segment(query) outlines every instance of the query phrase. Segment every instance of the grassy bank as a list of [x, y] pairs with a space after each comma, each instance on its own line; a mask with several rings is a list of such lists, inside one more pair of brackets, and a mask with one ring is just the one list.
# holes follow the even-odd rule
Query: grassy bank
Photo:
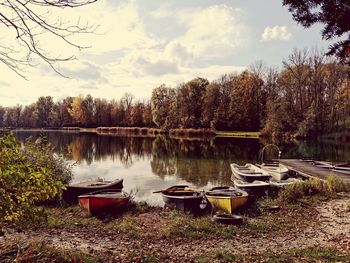
[[260, 132], [241, 131], [240, 131], [215, 131], [216, 135], [216, 136], [221, 137], [227, 137], [244, 138], [256, 138], [256, 139], [260, 137]]
[[[0, 254], [0, 261], [4, 263], [16, 262], [20, 263], [29, 262], [43, 263], [52, 262], [68, 263], [75, 262], [89, 263], [106, 262], [164, 262], [162, 257], [156, 252], [149, 252], [145, 249], [142, 253], [138, 254], [131, 253], [126, 256], [116, 255], [113, 258], [110, 253], [106, 252], [96, 251], [92, 255], [74, 250], [56, 248], [41, 242], [33, 242], [29, 243], [12, 243], [2, 248], [2, 254]], [[213, 250], [193, 258], [191, 262], [203, 263], [218, 262], [350, 262], [350, 255], [345, 254], [338, 250], [330, 247], [311, 247], [303, 249], [293, 249], [283, 252], [275, 253], [271, 252], [238, 254], [233, 253], [223, 250]], [[180, 259], [176, 260], [176, 254], [169, 262], [185, 262]]]
[[[144, 203], [132, 203], [123, 215], [105, 215], [93, 218], [77, 206], [58, 206], [46, 208], [47, 221], [28, 229], [21, 229], [20, 233], [33, 233], [34, 237], [8, 238], [7, 242], [0, 242], [0, 262], [151, 262], [349, 262], [350, 256], [346, 241], [350, 239], [346, 236], [336, 236], [337, 231], [341, 231], [350, 221], [350, 199], [348, 186], [331, 176], [328, 181], [311, 180], [303, 185], [298, 184], [280, 192], [277, 198], [266, 198], [253, 202], [243, 210], [236, 212], [245, 218], [240, 226], [218, 224], [212, 221], [211, 215], [197, 216], [188, 215], [177, 211], [150, 206]], [[329, 222], [333, 222], [338, 226], [329, 228]], [[271, 209], [277, 205], [280, 209]], [[7, 230], [4, 237], [9, 236]], [[340, 248], [333, 244], [341, 244]], [[325, 242], [325, 237], [331, 241]]]

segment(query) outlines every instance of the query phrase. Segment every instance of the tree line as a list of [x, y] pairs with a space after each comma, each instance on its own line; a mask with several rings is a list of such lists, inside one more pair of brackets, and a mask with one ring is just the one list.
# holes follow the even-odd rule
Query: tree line
[[349, 67], [327, 58], [319, 51], [295, 50], [283, 62], [282, 69], [266, 66], [261, 62], [254, 63], [246, 70], [239, 74], [223, 75], [220, 79], [210, 82], [204, 78], [197, 78], [173, 88], [163, 84], [153, 89], [150, 100], [136, 100], [132, 95], [127, 93], [119, 100], [110, 100], [94, 98], [90, 95], [85, 96], [71, 97], [55, 102], [51, 96], [41, 97], [34, 103], [26, 106], [0, 107], [0, 126], [5, 127], [41, 128], [50, 127], [97, 127], [101, 126], [110, 127], [142, 127], [159, 128], [166, 131], [171, 129], [206, 128], [218, 130], [247, 131], [260, 131], [264, 134], [277, 137], [286, 133], [301, 136], [313, 136], [349, 127], [350, 119], [350, 92]]

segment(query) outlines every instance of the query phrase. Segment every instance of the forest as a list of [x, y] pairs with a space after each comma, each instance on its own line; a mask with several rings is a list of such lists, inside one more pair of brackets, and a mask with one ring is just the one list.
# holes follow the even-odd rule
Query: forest
[[171, 87], [163, 84], [153, 89], [150, 99], [146, 100], [137, 100], [129, 93], [124, 94], [119, 100], [114, 99], [110, 100], [94, 98], [90, 95], [66, 98], [56, 102], [49, 96], [39, 98], [35, 103], [23, 106], [5, 107], [0, 106], [0, 127], [18, 128], [81, 127], [93, 128], [100, 127], [136, 127], [159, 128], [166, 132], [172, 129], [207, 129], [227, 131], [261, 131], [262, 135], [279, 137], [286, 134], [299, 137], [312, 137], [336, 131], [346, 131], [350, 129], [350, 89], [349, 66], [339, 63], [316, 50], [299, 50], [295, 49], [282, 63], [281, 69], [266, 66], [263, 62], [256, 62], [241, 73], [226, 75], [210, 83], [206, 78], [196, 78], [176, 87]]

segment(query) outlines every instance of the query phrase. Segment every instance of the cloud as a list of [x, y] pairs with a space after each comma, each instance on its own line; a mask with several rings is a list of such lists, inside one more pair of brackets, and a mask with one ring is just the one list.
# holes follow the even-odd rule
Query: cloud
[[[25, 81], [7, 69], [3, 70], [0, 64], [0, 70], [6, 78], [2, 80], [9, 83], [8, 87], [0, 89], [0, 105], [14, 105], [25, 102], [24, 98], [30, 101], [35, 101], [40, 96], [52, 95], [56, 100], [64, 97], [90, 94], [95, 97], [111, 99], [120, 97], [126, 92], [130, 92], [138, 98], [150, 98], [152, 89], [164, 83], [174, 87], [181, 83], [200, 76], [212, 80], [219, 78], [222, 74], [241, 71], [245, 68], [228, 65], [227, 57], [241, 49], [249, 39], [249, 30], [241, 21], [241, 11], [225, 5], [216, 5], [192, 8], [186, 7], [178, 7], [174, 9], [169, 5], [146, 14], [139, 1], [131, 0], [114, 2], [110, 4], [107, 0], [100, 0], [94, 4], [78, 9], [61, 11], [63, 17], [88, 17], [89, 23], [102, 25], [98, 31], [105, 34], [98, 35], [74, 36], [73, 40], [90, 45], [93, 47], [77, 54], [78, 59], [60, 65], [59, 71], [70, 78], [63, 78], [57, 75], [46, 65], [28, 71], [29, 81]], [[70, 49], [48, 38], [45, 46], [58, 53], [71, 53]], [[152, 31], [152, 26], [162, 24], [157, 20], [170, 16], [166, 30]], [[153, 16], [153, 21], [146, 20]], [[11, 98], [3, 95], [11, 95]]]
[[159, 8], [154, 10], [150, 13], [151, 17], [152, 17], [156, 19], [160, 19], [167, 18], [173, 16], [173, 13], [171, 11], [164, 8]]
[[1, 81], [0, 79], [0, 88], [3, 87], [9, 86], [9, 83], [5, 81]]
[[261, 40], [262, 42], [266, 42], [274, 40], [280, 40], [287, 41], [291, 39], [292, 37], [292, 35], [288, 30], [286, 26], [279, 26], [277, 25], [273, 27], [269, 27], [269, 26], [265, 28], [261, 36]]
[[177, 60], [181, 59], [184, 64], [188, 63], [188, 59], [192, 61], [197, 59], [204, 60], [209, 60], [226, 57], [227, 55], [234, 54], [238, 49], [242, 47], [247, 40], [248, 30], [240, 21], [241, 11], [225, 5], [215, 5], [200, 9], [178, 11], [176, 15], [178, 22], [183, 25], [186, 29], [184, 34], [172, 40], [167, 45], [165, 54]]
[[70, 63], [65, 65], [60, 69], [62, 74], [70, 78], [85, 80], [93, 80], [99, 83], [103, 83], [108, 82], [107, 78], [103, 76], [103, 68], [100, 66], [88, 61], [73, 61]]

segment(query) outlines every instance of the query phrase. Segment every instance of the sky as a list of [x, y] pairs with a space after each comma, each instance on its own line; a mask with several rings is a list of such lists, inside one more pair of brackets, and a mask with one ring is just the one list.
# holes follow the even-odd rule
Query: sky
[[[58, 16], [66, 23], [98, 26], [94, 34], [73, 35], [69, 40], [89, 48], [78, 50], [47, 34], [40, 35], [39, 44], [51, 56], [67, 56], [74, 55], [77, 59], [60, 63], [57, 68], [66, 78], [57, 74], [44, 63], [38, 61], [36, 67], [26, 68], [23, 73], [26, 79], [17, 75], [0, 62], [0, 106], [27, 105], [34, 102], [41, 96], [52, 96], [56, 102], [66, 97], [90, 94], [94, 97], [118, 99], [128, 92], [141, 100], [150, 98], [153, 88], [163, 84], [173, 87], [197, 77], [203, 77], [211, 81], [220, 78], [223, 74], [238, 73], [248, 68], [250, 64], [262, 60], [269, 66], [275, 66], [281, 68], [283, 59], [287, 58], [294, 48], [315, 48], [327, 50], [328, 42], [321, 40], [321, 26], [316, 26], [306, 29], [292, 20], [292, 16], [282, 4], [282, 0], [190, 0], [100, 0], [93, 4], [79, 8], [51, 10], [50, 19], [55, 22]], [[12, 32], [0, 25], [0, 44], [21, 49], [15, 41]], [[39, 12], [47, 11], [40, 8]]]

